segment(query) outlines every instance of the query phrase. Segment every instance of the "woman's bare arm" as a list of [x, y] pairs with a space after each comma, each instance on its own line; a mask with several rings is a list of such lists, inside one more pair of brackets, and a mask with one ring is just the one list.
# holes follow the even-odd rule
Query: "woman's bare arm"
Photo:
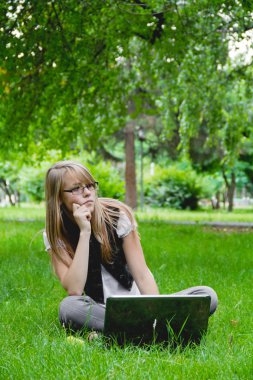
[[123, 238], [123, 247], [127, 263], [130, 271], [142, 295], [143, 294], [159, 294], [158, 288], [153, 276], [148, 267], [146, 263], [141, 244], [139, 238], [136, 233], [132, 231], [130, 234]]
[[73, 204], [73, 215], [80, 229], [80, 234], [78, 243], [73, 260], [70, 261], [70, 265], [68, 266], [61, 261], [52, 254], [52, 263], [56, 274], [59, 278], [62, 285], [69, 295], [81, 295], [84, 289], [87, 277], [88, 268], [89, 252], [89, 245], [91, 230], [90, 222], [91, 216], [90, 212], [85, 205], [81, 206]]

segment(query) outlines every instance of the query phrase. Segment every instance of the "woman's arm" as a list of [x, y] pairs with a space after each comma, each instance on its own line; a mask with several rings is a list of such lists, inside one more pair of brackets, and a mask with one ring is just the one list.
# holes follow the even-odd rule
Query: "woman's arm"
[[63, 287], [68, 293], [70, 295], [81, 295], [83, 292], [87, 277], [88, 264], [89, 250], [89, 243], [90, 235], [80, 234], [80, 236], [76, 251], [73, 260], [72, 259], [69, 267], [52, 254], [52, 262], [54, 270], [60, 281]]
[[52, 263], [56, 274], [60, 280], [62, 285], [69, 295], [81, 295], [83, 292], [87, 277], [88, 268], [89, 250], [89, 245], [91, 230], [90, 221], [91, 217], [90, 212], [85, 205], [82, 206], [74, 205], [73, 208], [74, 213], [73, 214], [79, 226], [80, 230], [80, 234], [78, 243], [73, 260], [71, 260], [69, 267], [53, 255], [52, 256]]
[[128, 266], [131, 273], [142, 295], [143, 294], [159, 294], [159, 290], [152, 274], [147, 266], [144, 256], [141, 244], [139, 238], [136, 233], [133, 231], [123, 238], [123, 248]]

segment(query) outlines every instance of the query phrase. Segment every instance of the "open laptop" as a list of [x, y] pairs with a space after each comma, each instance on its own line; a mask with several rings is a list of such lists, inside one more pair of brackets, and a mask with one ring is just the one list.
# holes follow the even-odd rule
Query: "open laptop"
[[113, 338], [117, 343], [122, 344], [129, 342], [136, 344], [148, 344], [166, 342], [174, 344], [187, 344], [192, 342], [199, 343], [203, 334], [207, 331], [209, 314], [210, 314], [210, 296], [188, 295], [140, 295], [136, 296], [113, 296], [108, 298], [106, 304], [104, 335]]

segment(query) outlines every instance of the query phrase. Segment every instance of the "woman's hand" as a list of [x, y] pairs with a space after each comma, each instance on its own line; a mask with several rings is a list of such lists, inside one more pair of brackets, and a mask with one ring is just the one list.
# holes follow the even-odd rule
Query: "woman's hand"
[[85, 204], [81, 205], [74, 203], [73, 204], [73, 214], [74, 218], [80, 229], [80, 233], [84, 232], [89, 233], [91, 232], [91, 222], [90, 224], [91, 218], [91, 213], [90, 211]]

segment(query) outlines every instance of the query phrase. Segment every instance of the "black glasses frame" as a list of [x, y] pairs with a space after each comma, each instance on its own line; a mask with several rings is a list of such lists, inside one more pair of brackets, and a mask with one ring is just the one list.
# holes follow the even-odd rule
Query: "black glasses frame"
[[[88, 185], [83, 186], [79, 186], [75, 188], [67, 190], [63, 190], [63, 192], [72, 193], [72, 195], [79, 195], [83, 194], [85, 189], [88, 189], [89, 191], [96, 190], [98, 185], [98, 183], [96, 180], [95, 182], [87, 184]], [[77, 191], [77, 193], [73, 193], [76, 191]]]

